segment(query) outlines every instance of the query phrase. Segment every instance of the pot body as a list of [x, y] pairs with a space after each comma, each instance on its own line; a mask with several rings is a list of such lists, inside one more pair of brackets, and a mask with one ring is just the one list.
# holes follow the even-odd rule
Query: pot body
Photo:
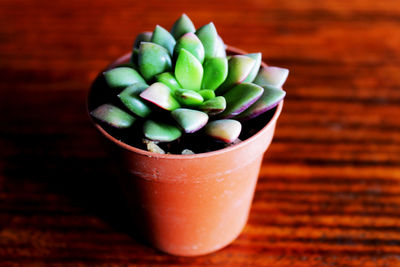
[[215, 251], [229, 244], [240, 234], [247, 220], [257, 181], [260, 168], [264, 153], [272, 141], [276, 123], [282, 109], [283, 101], [277, 107], [272, 118], [263, 129], [251, 137], [233, 146], [216, 151], [192, 155], [182, 155], [158, 154], [146, 151], [133, 147], [121, 142], [110, 135], [99, 125], [94, 122], [96, 127], [113, 145], [113, 149], [121, 161], [128, 174], [121, 178], [121, 186], [129, 205], [136, 228], [154, 247], [171, 254], [185, 256], [193, 256], [205, 254]]

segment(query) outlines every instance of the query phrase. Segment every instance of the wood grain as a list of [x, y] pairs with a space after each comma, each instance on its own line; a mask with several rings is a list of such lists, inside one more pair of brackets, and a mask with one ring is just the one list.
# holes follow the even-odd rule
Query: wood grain
[[[0, 265], [74, 265], [191, 266], [215, 265], [233, 266], [400, 266], [400, 33], [400, 6], [398, 1], [334, 1], [273, 0], [233, 1], [228, 5], [222, 1], [132, 1], [86, 0], [56, 1], [2, 0], [0, 7]], [[274, 141], [264, 159], [248, 224], [237, 240], [225, 249], [210, 255], [194, 258], [174, 257], [158, 252], [132, 236], [117, 185], [111, 179], [116, 167], [110, 164], [102, 142], [87, 118], [85, 104], [88, 89], [96, 74], [111, 61], [129, 50], [135, 35], [142, 30], [152, 30], [157, 23], [168, 28], [182, 12], [186, 12], [198, 27], [213, 20], [226, 43], [253, 52], [260, 51], [268, 64], [290, 68], [291, 74], [285, 86], [287, 95], [283, 112], [279, 120]]]

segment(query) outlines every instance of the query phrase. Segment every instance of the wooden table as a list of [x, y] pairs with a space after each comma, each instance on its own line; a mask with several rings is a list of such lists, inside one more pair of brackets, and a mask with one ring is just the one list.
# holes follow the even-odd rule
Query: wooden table
[[[122, 264], [161, 266], [204, 265], [243, 266], [400, 266], [400, 6], [398, 1], [302, 1], [254, 0], [225, 3], [213, 0], [197, 1], [132, 1], [84, 0], [54, 1], [2, 0], [0, 5], [0, 265], [15, 263], [25, 266], [47, 264], [91, 265]], [[268, 64], [290, 68], [291, 74], [285, 86], [287, 94], [284, 110], [278, 124], [275, 139], [265, 157], [248, 224], [238, 239], [228, 247], [214, 254], [194, 258], [176, 257], [163, 254], [132, 238], [120, 205], [122, 200], [117, 187], [109, 181], [113, 171], [98, 135], [89, 122], [85, 109], [85, 100], [88, 89], [97, 72], [118, 56], [130, 50], [135, 35], [142, 30], [152, 30], [157, 23], [168, 28], [185, 11], [198, 27], [213, 20], [226, 43], [251, 52], [260, 51]]]

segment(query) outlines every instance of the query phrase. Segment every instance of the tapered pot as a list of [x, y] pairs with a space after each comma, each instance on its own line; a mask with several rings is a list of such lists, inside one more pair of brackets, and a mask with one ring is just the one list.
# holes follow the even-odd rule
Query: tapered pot
[[[158, 154], [142, 150], [126, 144], [118, 140], [105, 131], [100, 125], [93, 121], [95, 126], [105, 138], [113, 144], [114, 155], [120, 158], [122, 167], [130, 173], [122, 178], [121, 185], [135, 222], [136, 227], [154, 247], [171, 254], [185, 256], [192, 256], [205, 254], [213, 252], [229, 244], [240, 234], [246, 223], [254, 193], [264, 153], [272, 141], [277, 120], [282, 110], [283, 102], [280, 102], [269, 122], [258, 132], [249, 138], [235, 145], [216, 151], [191, 155]], [[111, 68], [127, 60], [130, 55], [125, 55], [112, 64]], [[243, 52], [230, 47], [227, 52], [239, 54]]]

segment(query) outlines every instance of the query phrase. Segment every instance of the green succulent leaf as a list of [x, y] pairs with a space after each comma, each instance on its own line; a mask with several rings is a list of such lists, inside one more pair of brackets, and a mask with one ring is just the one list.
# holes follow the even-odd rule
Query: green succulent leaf
[[145, 83], [137, 82], [139, 83], [135, 83], [127, 87], [118, 95], [119, 97], [124, 96], [130, 96], [134, 95], [138, 96], [141, 93], [150, 86]]
[[144, 79], [141, 76], [137, 71], [129, 67], [117, 67], [115, 68], [107, 71], [103, 73], [104, 76], [107, 83], [109, 87], [114, 88], [124, 88], [134, 83], [141, 82], [141, 83], [145, 83]]
[[215, 55], [215, 57], [226, 57], [226, 47], [221, 37], [219, 35], [218, 38], [219, 42], [217, 44], [217, 51]]
[[256, 61], [247, 77], [244, 81], [245, 82], [253, 82], [253, 81], [257, 75], [260, 68], [262, 58], [262, 54], [260, 53], [251, 53], [251, 54], [244, 55], [248, 57], [249, 57], [255, 60]]
[[152, 32], [146, 31], [147, 32], [143, 32], [137, 35], [136, 39], [135, 39], [133, 48], [139, 48], [141, 42], [150, 42], [150, 41], [152, 37]]
[[186, 14], [182, 14], [182, 15], [173, 25], [171, 31], [171, 33], [177, 41], [182, 35], [183, 35], [189, 32], [195, 32], [195, 27], [193, 23], [190, 19]]
[[288, 69], [270, 66], [266, 67], [264, 67], [260, 69], [254, 81], [254, 83], [262, 86], [263, 85], [268, 85], [280, 88], [282, 87], [288, 77], [289, 71]]
[[171, 112], [172, 117], [174, 118], [179, 125], [183, 128], [186, 133], [191, 133], [195, 132], [199, 130], [206, 125], [206, 124], [208, 120], [208, 116], [206, 113], [196, 110], [183, 108], [179, 108]]
[[221, 119], [223, 120], [218, 120], [209, 122], [205, 127], [205, 133], [210, 136], [226, 143], [231, 143], [235, 141], [239, 136], [242, 128], [241, 123], [235, 120], [229, 119]]
[[204, 101], [205, 101], [215, 98], [216, 96], [214, 91], [209, 89], [204, 89], [197, 92], [203, 97]]
[[165, 29], [159, 25], [158, 24], [153, 32], [151, 39], [151, 42], [155, 43], [164, 47], [169, 53], [172, 56], [176, 41], [172, 35]]
[[185, 106], [191, 107], [195, 107], [200, 105], [202, 104], [204, 99], [203, 98], [200, 93], [193, 90], [183, 89], [177, 89], [175, 92], [175, 97], [178, 101], [180, 103]]
[[156, 80], [159, 82], [161, 82], [168, 86], [172, 91], [174, 91], [178, 89], [181, 89], [181, 87], [177, 81], [174, 76], [171, 72], [166, 72], [156, 75]]
[[217, 89], [216, 94], [221, 95], [227, 91], [233, 86], [242, 82], [247, 78], [253, 67], [256, 62], [255, 60], [249, 57], [241, 55], [235, 55], [230, 57], [228, 61], [228, 73], [227, 77], [222, 85]]
[[177, 139], [182, 135], [181, 130], [177, 127], [173, 125], [165, 123], [152, 120], [147, 120], [143, 125], [143, 132], [146, 138], [155, 141], [168, 142], [173, 141]]
[[200, 107], [201, 110], [210, 115], [215, 115], [220, 113], [224, 111], [226, 107], [226, 101], [224, 97], [222, 96], [218, 96], [216, 97], [208, 100], [203, 103]]
[[196, 34], [201, 41], [204, 47], [205, 53], [205, 57], [207, 58], [212, 57], [216, 57], [217, 55], [220, 44], [220, 39], [214, 24], [211, 21], [210, 23], [203, 26], [196, 31]]
[[202, 83], [202, 88], [205, 89], [210, 89], [214, 90], [217, 88], [224, 82], [228, 75], [228, 60], [224, 57], [211, 57], [206, 59], [203, 66], [204, 70], [203, 78]]
[[171, 70], [172, 66], [172, 62], [168, 52], [165, 48], [157, 44], [148, 42], [142, 42], [139, 49], [138, 61], [139, 69], [145, 80], [150, 81], [155, 75]]
[[140, 97], [166, 110], [170, 110], [170, 111], [180, 107], [179, 103], [178, 103], [172, 95], [171, 92], [170, 88], [164, 84], [159, 82], [155, 82], [157, 83], [154, 83], [141, 93], [140, 92]]
[[202, 64], [198, 61], [196, 57], [186, 50], [185, 49], [181, 49], [178, 56], [176, 63], [175, 70], [175, 76], [180, 85], [185, 89], [198, 90], [200, 89], [203, 75], [203, 69]]
[[224, 96], [227, 102], [227, 106], [224, 112], [219, 115], [223, 118], [231, 118], [241, 113], [260, 98], [264, 90], [263, 88], [257, 85], [250, 83], [242, 83], [237, 85], [228, 91]]
[[257, 101], [244, 111], [241, 113], [236, 117], [235, 118], [242, 120], [246, 120], [254, 118], [271, 109], [278, 105], [281, 100], [285, 97], [286, 93], [285, 91], [279, 88], [274, 87], [266, 85], [263, 86], [264, 90], [264, 91], [262, 95]]
[[205, 54], [204, 53], [204, 48], [202, 43], [198, 37], [193, 33], [189, 32], [180, 37], [177, 42], [174, 49], [174, 57], [176, 58], [181, 50], [181, 49], [185, 49], [186, 50], [196, 57], [200, 62], [201, 63], [203, 63]]
[[141, 83], [136, 83], [129, 86], [122, 91], [118, 96], [123, 104], [131, 111], [135, 114], [143, 118], [148, 116], [151, 112], [151, 110], [149, 106], [139, 97], [139, 94], [149, 87], [147, 84]]
[[135, 119], [134, 117], [126, 112], [115, 106], [110, 104], [104, 104], [98, 107], [90, 113], [93, 117], [113, 127], [118, 128], [128, 128], [134, 123]]

